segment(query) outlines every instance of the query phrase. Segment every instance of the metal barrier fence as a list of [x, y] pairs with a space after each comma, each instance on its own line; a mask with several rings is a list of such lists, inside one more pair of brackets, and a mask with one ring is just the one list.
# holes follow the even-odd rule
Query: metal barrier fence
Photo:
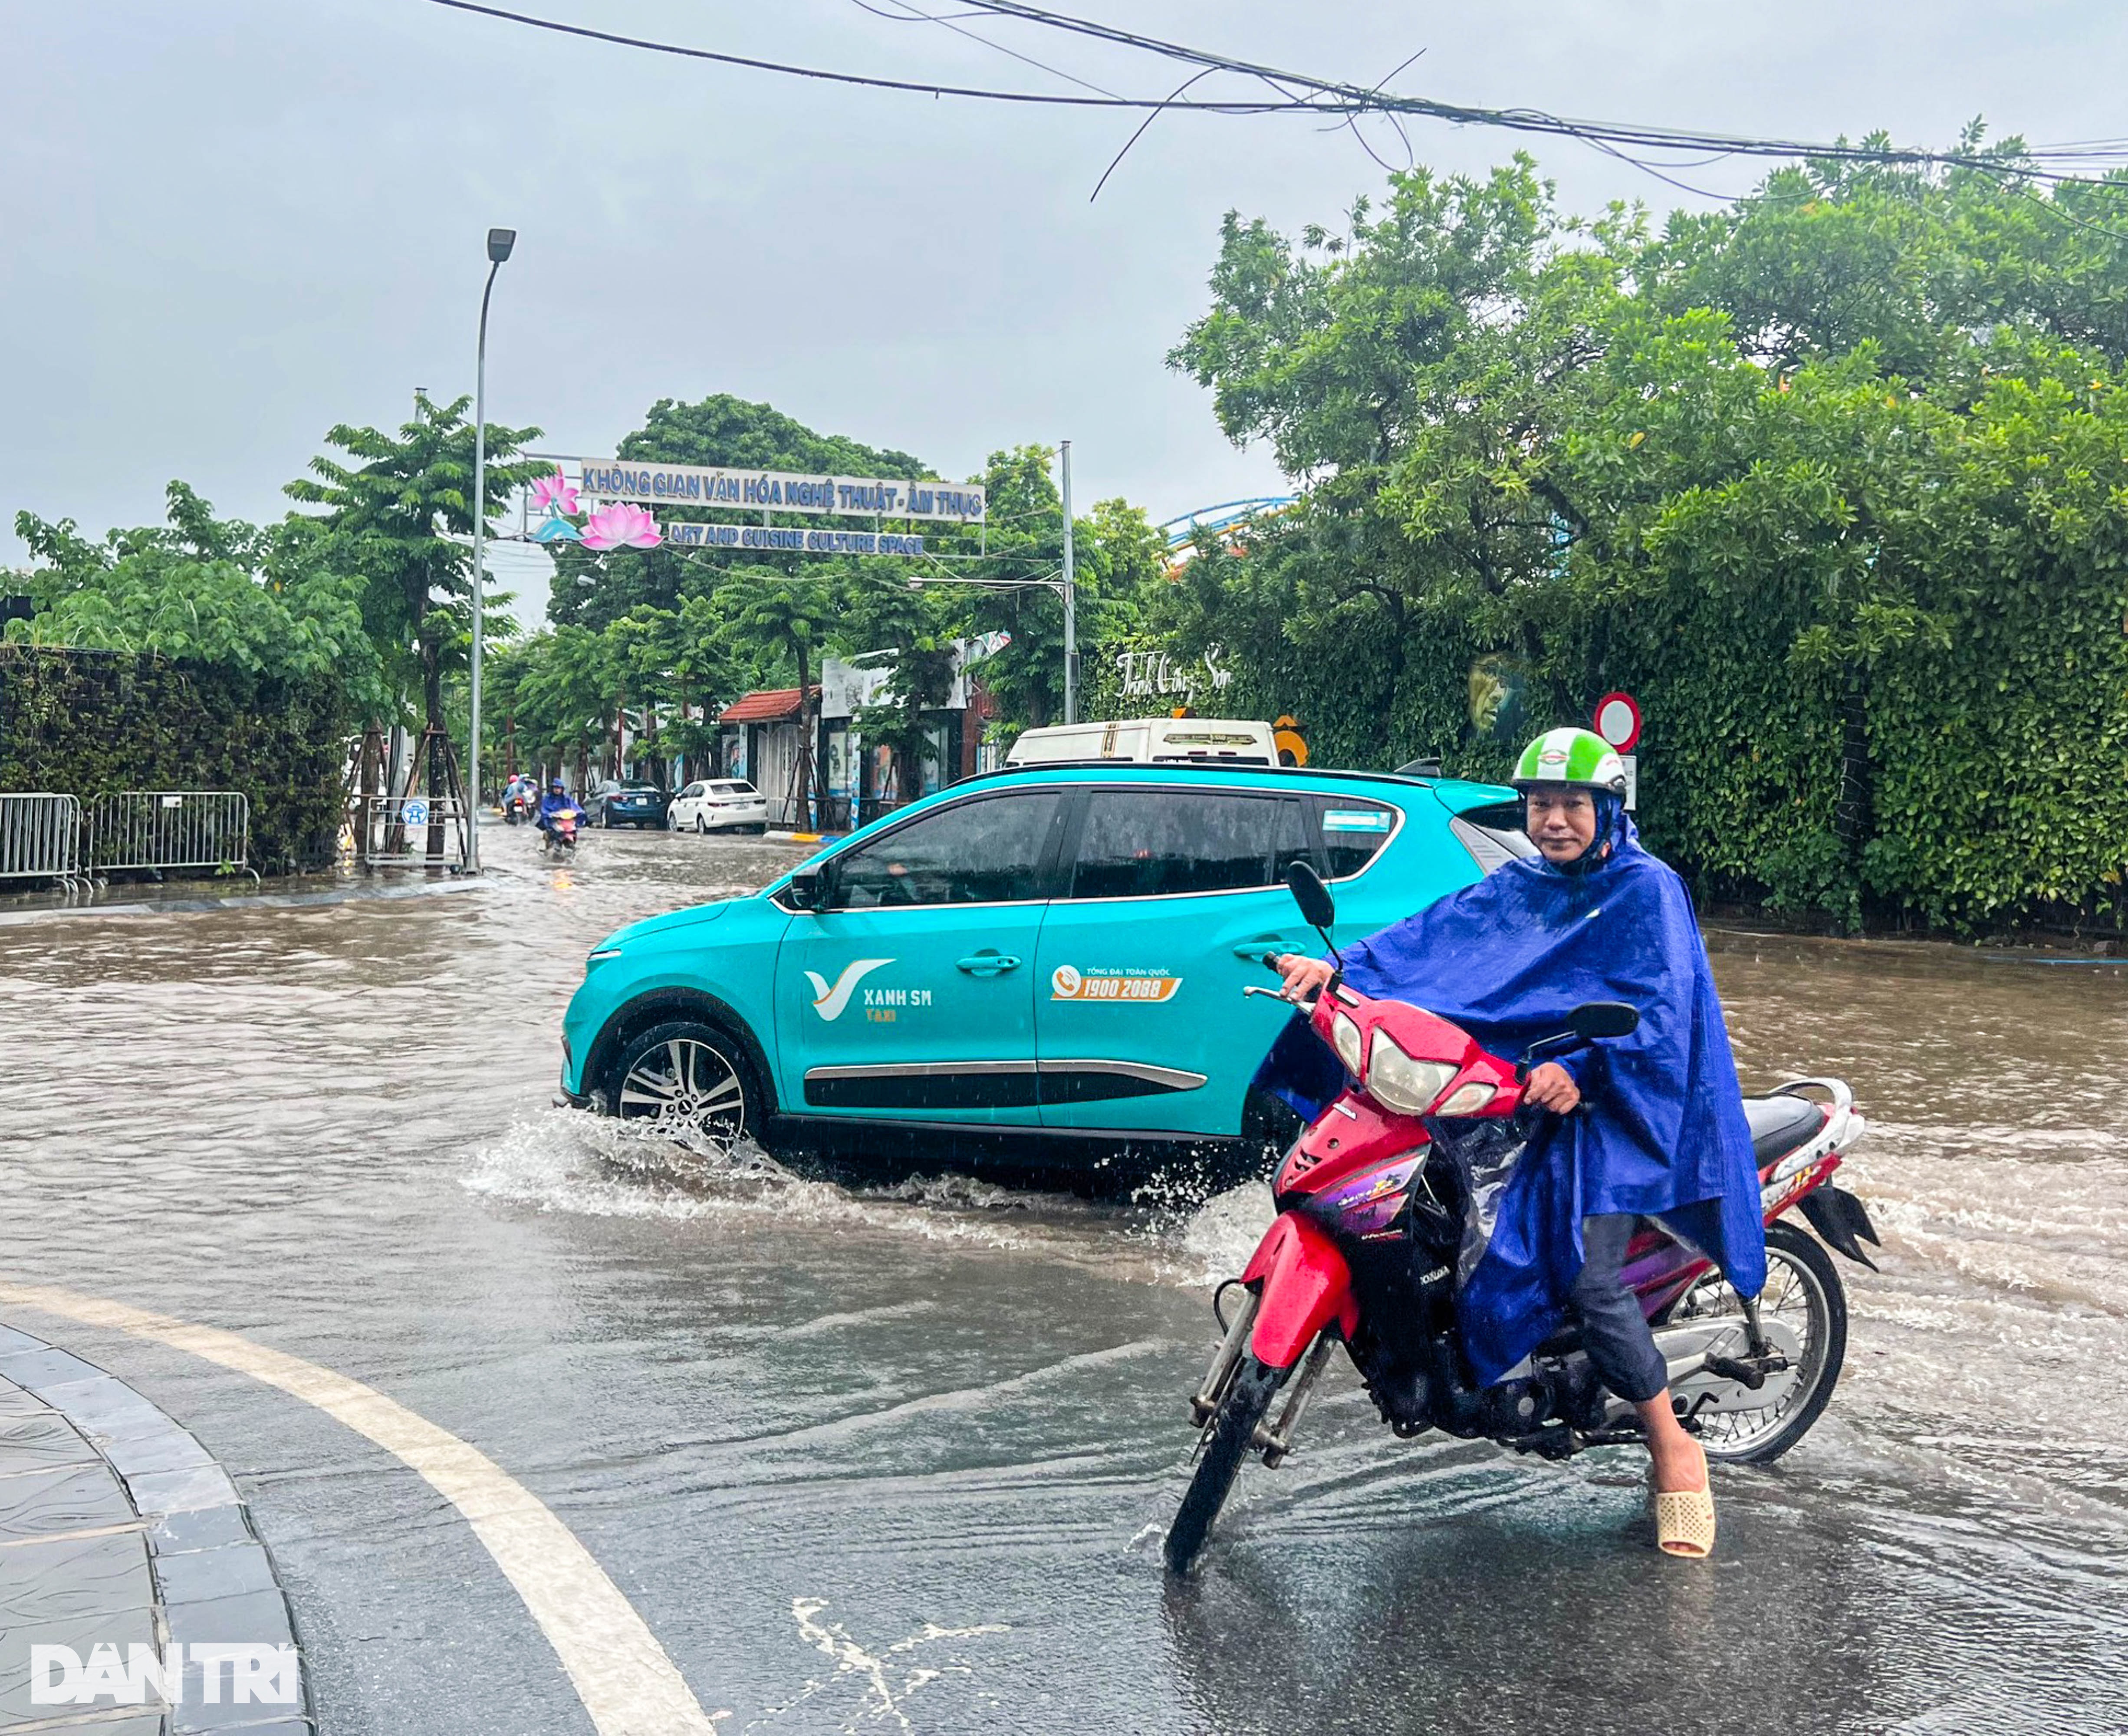
[[83, 817], [78, 799], [71, 794], [36, 792], [0, 794], [0, 879], [51, 879], [59, 881], [69, 895], [87, 887], [88, 879], [81, 862]]
[[258, 883], [260, 876], [248, 865], [249, 800], [241, 792], [128, 790], [92, 798], [88, 811], [88, 870], [99, 879], [109, 871], [206, 870], [221, 873], [245, 873]]
[[351, 801], [349, 820], [358, 864], [365, 870], [382, 868], [447, 869], [462, 872], [468, 865], [466, 813], [463, 801], [451, 798], [401, 797], [372, 794], [355, 796]]

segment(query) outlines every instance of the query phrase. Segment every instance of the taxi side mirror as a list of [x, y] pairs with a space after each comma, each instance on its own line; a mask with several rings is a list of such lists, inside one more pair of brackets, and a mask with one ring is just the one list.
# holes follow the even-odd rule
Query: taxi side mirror
[[794, 870], [786, 888], [785, 900], [797, 909], [816, 913], [827, 908], [832, 890], [831, 880], [824, 865], [810, 865]]

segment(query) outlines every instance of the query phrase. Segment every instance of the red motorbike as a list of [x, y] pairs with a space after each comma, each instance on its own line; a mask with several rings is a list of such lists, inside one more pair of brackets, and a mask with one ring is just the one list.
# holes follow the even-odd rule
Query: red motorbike
[[572, 808], [555, 812], [547, 821], [544, 828], [543, 849], [548, 856], [572, 855], [577, 847], [581, 811]]
[[[1619, 1003], [1589, 1003], [1515, 1063], [1489, 1055], [1458, 1027], [1410, 1004], [1358, 995], [1334, 976], [1307, 1011], [1315, 1033], [1338, 1055], [1348, 1083], [1294, 1143], [1275, 1178], [1275, 1217], [1243, 1273], [1214, 1295], [1223, 1339], [1191, 1406], [1201, 1432], [1193, 1477], [1165, 1543], [1166, 1560], [1178, 1572], [1195, 1559], [1247, 1455], [1275, 1468], [1285, 1458], [1333, 1348], [1342, 1343], [1386, 1423], [1402, 1438], [1436, 1429], [1553, 1458], [1641, 1439], [1637, 1414], [1598, 1383], [1574, 1326], [1557, 1333], [1499, 1385], [1477, 1388], [1459, 1341], [1453, 1301], [1468, 1236], [1503, 1185], [1538, 1112], [1522, 1107], [1522, 1085], [1537, 1064], [1636, 1029], [1638, 1013]], [[1769, 1275], [1758, 1298], [1739, 1297], [1707, 1258], [1651, 1221], [1630, 1245], [1624, 1276], [1653, 1326], [1679, 1416], [1713, 1460], [1764, 1464], [1787, 1451], [1812, 1426], [1830, 1399], [1844, 1361], [1847, 1307], [1840, 1275], [1818, 1241], [1783, 1217], [1797, 1208], [1827, 1245], [1868, 1265], [1857, 1239], [1878, 1241], [1864, 1206], [1830, 1180], [1865, 1128], [1845, 1084], [1829, 1079], [1795, 1080], [1744, 1104], [1760, 1175]], [[1328, 942], [1335, 908], [1327, 888], [1304, 863], [1287, 875], [1304, 917]]]

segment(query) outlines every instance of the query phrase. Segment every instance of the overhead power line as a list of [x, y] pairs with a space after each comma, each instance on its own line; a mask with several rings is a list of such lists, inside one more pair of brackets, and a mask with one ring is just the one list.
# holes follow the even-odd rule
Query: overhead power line
[[[802, 65], [671, 43], [573, 24], [468, 0], [426, 0], [429, 3], [542, 31], [650, 52], [831, 83], [898, 92], [1030, 105], [1138, 110], [1171, 107], [1159, 99], [1005, 90], [958, 85], [940, 81], [900, 79]], [[1190, 102], [1182, 107], [1227, 113], [1253, 114], [1292, 105], [1253, 98], [1247, 101]]]
[[[1993, 176], [2122, 191], [2121, 183], [2069, 173], [2068, 167], [2128, 166], [2128, 140], [2107, 140], [2021, 148], [2018, 151], [1947, 150], [1693, 130], [1651, 124], [1577, 119], [1532, 108], [1460, 104], [1318, 77], [1194, 47], [1013, 0], [959, 0], [962, 11], [943, 16], [895, 0], [901, 21], [943, 23], [975, 13], [1014, 20], [1189, 65], [1199, 70], [1167, 97], [1012, 90], [815, 67], [622, 34], [470, 0], [426, 0], [428, 3], [531, 29], [633, 50], [847, 86], [1029, 106], [1147, 112], [1190, 111], [1234, 115], [1307, 112], [1342, 122], [1363, 115], [1421, 118], [1525, 134], [1575, 139], [1669, 181], [1665, 170], [1687, 164], [1644, 161], [1635, 151], [1975, 169]], [[1187, 92], [1200, 77], [1216, 72], [1260, 85], [1261, 93], [1193, 96]], [[1083, 83], [1076, 75], [1037, 62], [1053, 74]]]
[[[1319, 111], [1403, 115], [1641, 148], [1765, 157], [1798, 157], [1921, 165], [1967, 166], [2000, 170], [2011, 161], [2000, 153], [1946, 151], [1708, 132], [1650, 125], [1569, 118], [1537, 110], [1454, 104], [1428, 97], [1401, 95], [1225, 55], [1014, 0], [962, 0], [973, 9], [1133, 49], [1193, 66], [1256, 78], [1288, 95], [1304, 92]], [[2080, 178], [2037, 168], [2045, 160], [2128, 163], [2128, 140], [2108, 140], [2028, 149], [2026, 154], [2040, 178], [2055, 181]]]

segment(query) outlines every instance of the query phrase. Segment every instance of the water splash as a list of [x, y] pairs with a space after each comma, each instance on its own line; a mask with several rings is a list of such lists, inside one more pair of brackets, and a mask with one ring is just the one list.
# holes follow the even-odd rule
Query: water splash
[[470, 1193], [541, 1211], [594, 1217], [658, 1218], [678, 1221], [756, 1218], [878, 1230], [903, 1236], [1006, 1249], [1025, 1245], [1024, 1237], [1000, 1226], [989, 1210], [911, 1210], [916, 1194], [869, 1193], [800, 1175], [750, 1142], [729, 1144], [693, 1133], [682, 1137], [643, 1123], [558, 1109], [519, 1120], [477, 1153], [461, 1184]]

